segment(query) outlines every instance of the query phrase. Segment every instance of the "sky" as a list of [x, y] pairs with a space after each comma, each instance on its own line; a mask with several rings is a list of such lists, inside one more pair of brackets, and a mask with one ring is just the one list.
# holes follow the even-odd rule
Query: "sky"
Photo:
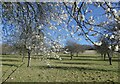
[[[78, 33], [74, 34], [73, 37], [71, 37], [69, 32], [66, 32], [66, 30], [63, 30], [63, 27], [67, 25], [60, 25], [62, 26], [57, 26], [57, 30], [52, 30], [49, 28], [48, 27], [45, 31], [48, 36], [50, 34], [52, 38], [53, 39], [59, 41], [61, 45], [62, 44], [65, 45], [68, 40], [75, 41], [76, 43], [88, 45], [92, 45], [92, 43], [85, 40], [86, 39], [82, 36], [78, 36]], [[99, 16], [104, 13], [104, 10], [103, 9], [99, 7], [100, 8], [96, 8], [95, 6], [90, 5], [88, 9], [88, 10], [92, 10], [92, 13], [87, 15], [86, 18], [90, 18], [88, 17], [93, 16], [95, 20], [96, 23], [99, 23], [107, 20], [106, 17], [107, 16]], [[97, 36], [95, 37], [90, 37], [93, 41], [97, 41]], [[73, 20], [72, 23], [69, 24], [72, 25], [76, 26], [76, 22]], [[99, 28], [96, 28], [94, 29], [98, 31], [98, 29]], [[74, 39], [76, 38], [79, 38], [79, 40]], [[60, 38], [60, 40], [57, 40], [57, 38]], [[3, 25], [0, 25], [0, 29], [2, 26]], [[100, 29], [99, 30], [100, 31], [102, 32]], [[54, 23], [53, 21], [52, 23]]]
[[[59, 27], [57, 28], [62, 30], [60, 31], [56, 31], [58, 33], [52, 33], [55, 31], [52, 30], [53, 31], [49, 30], [47, 31], [51, 33], [51, 36], [55, 37], [53, 38], [56, 39], [59, 34], [62, 36], [62, 35], [67, 37], [66, 38], [65, 40], [63, 36], [63, 38], [61, 37], [61, 41], [59, 41], [60, 43], [65, 45], [68, 40], [73, 41], [80, 44], [85, 45], [92, 45], [92, 43], [88, 41], [84, 40], [87, 39], [83, 36], [78, 36], [78, 33], [74, 34], [72, 38], [68, 32], [65, 31], [67, 30], [63, 30], [62, 27]], [[100, 8], [93, 7], [95, 6], [90, 5], [90, 8], [89, 6], [88, 10], [92, 10], [93, 12], [92, 13], [87, 15], [86, 18], [90, 18], [88, 17], [93, 16], [97, 24], [98, 23], [108, 20], [106, 18], [106, 16], [100, 16], [100, 15], [104, 13], [104, 10], [103, 9], [99, 7]], [[97, 37], [90, 37], [94, 42], [97, 41]], [[76, 26], [76, 22], [73, 20], [72, 23], [69, 24], [72, 25]], [[74, 38], [79, 38], [79, 40], [77, 39]], [[64, 26], [66, 25], [61, 25]], [[96, 29], [98, 32], [97, 28]], [[99, 16], [99, 19], [98, 17]]]
[[0, 25], [0, 45], [2, 42], [2, 25]]

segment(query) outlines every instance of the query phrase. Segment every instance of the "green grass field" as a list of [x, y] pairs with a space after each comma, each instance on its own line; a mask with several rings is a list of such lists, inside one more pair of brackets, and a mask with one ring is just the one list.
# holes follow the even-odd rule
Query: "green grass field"
[[[113, 58], [112, 65], [111, 64], [110, 66], [108, 61], [103, 61], [103, 59], [98, 55], [97, 54], [93, 55], [79, 55], [79, 57], [73, 57], [73, 61], [72, 59], [71, 61], [69, 55], [65, 54], [61, 54], [60, 57], [61, 55], [62, 60], [51, 59], [46, 61], [39, 59], [31, 59], [30, 67], [26, 67], [27, 65], [27, 58], [25, 58], [24, 63], [26, 64], [24, 64], [15, 71], [7, 80], [7, 82], [110, 82], [108, 81], [118, 82], [118, 58], [116, 57]], [[16, 69], [16, 67], [17, 67], [23, 63], [21, 60], [21, 56], [13, 55], [3, 55], [2, 58], [2, 81], [4, 81], [12, 71]], [[51, 67], [48, 67], [46, 63], [47, 62], [49, 62]]]

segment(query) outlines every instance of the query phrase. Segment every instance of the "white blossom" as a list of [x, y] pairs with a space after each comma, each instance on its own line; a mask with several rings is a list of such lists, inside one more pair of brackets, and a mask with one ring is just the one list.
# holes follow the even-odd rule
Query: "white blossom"
[[12, 77], [11, 79], [13, 79]]
[[119, 45], [115, 46], [115, 51], [118, 51], [119, 50], [119, 46], [117, 46]]
[[46, 39], [46, 37], [43, 38]]
[[84, 12], [87, 13], [89, 11], [87, 10]]
[[61, 30], [62, 29], [57, 30], [60, 32]]
[[66, 35], [69, 36], [69, 34]]
[[117, 13], [116, 9], [113, 9], [113, 13], [116, 14], [117, 14]]
[[103, 45], [102, 44], [102, 42], [95, 42], [94, 44], [98, 45], [99, 46]]
[[115, 29], [118, 29], [118, 27], [115, 27]]
[[110, 12], [110, 8], [108, 8], [107, 7], [106, 12]]
[[94, 19], [93, 18], [93, 16], [90, 16], [90, 20]]
[[48, 53], [47, 55], [49, 56], [51, 54]]
[[86, 1], [90, 4], [92, 4], [92, 0], [90, 0]]
[[100, 7], [100, 4], [98, 4], [97, 7]]
[[47, 66], [51, 67], [49, 63], [47, 63]]
[[56, 29], [54, 30], [58, 29], [54, 26], [50, 26], [50, 29]]
[[75, 32], [71, 32], [71, 35], [75, 34], [73, 33]]
[[114, 37], [114, 35], [112, 35], [111, 34], [110, 39], [113, 39]]
[[59, 60], [62, 60], [62, 58], [59, 58]]
[[105, 33], [105, 37], [108, 37], [110, 35], [106, 34]]
[[72, 25], [72, 29], [73, 28], [76, 26]]
[[42, 29], [42, 28], [41, 24], [38, 28], [38, 29]]
[[66, 20], [68, 16], [67, 14], [62, 14], [61, 17], [63, 20]]
[[107, 48], [111, 49], [113, 47], [110, 46]]
[[111, 2], [108, 2], [108, 4], [111, 8]]

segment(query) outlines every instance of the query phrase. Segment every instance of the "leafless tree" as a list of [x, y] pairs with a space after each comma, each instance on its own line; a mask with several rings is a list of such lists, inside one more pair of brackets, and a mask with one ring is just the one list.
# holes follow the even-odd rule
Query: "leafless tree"
[[71, 59], [72, 59], [74, 55], [75, 52], [78, 57], [79, 52], [84, 52], [85, 51], [82, 45], [78, 44], [75, 42], [71, 41], [67, 41], [65, 48], [69, 53], [70, 51]]
[[[50, 10], [47, 3], [46, 4], [44, 3], [39, 3], [35, 2], [37, 3], [23, 2], [6, 2], [4, 3], [0, 3], [1, 6], [2, 4], [2, 17], [3, 15], [2, 19], [4, 27], [3, 28], [3, 32], [6, 34], [7, 34], [11, 31], [5, 31], [8, 30], [5, 26], [6, 25], [12, 25], [14, 26], [8, 28], [11, 28], [13, 34], [15, 38], [15, 39], [10, 39], [9, 41], [11, 40], [11, 43], [23, 44], [18, 47], [23, 49], [22, 50], [23, 54], [25, 53], [24, 51], [26, 50], [28, 54], [28, 65], [29, 67], [30, 59], [31, 51], [32, 51], [34, 47], [38, 45], [39, 44], [35, 45], [37, 43], [34, 41], [38, 41], [38, 37], [41, 38], [42, 32], [41, 34], [42, 30], [41, 32], [43, 26], [41, 25], [44, 24], [45, 24], [46, 20], [47, 17], [45, 17], [51, 15], [47, 13], [46, 10]], [[35, 38], [37, 37], [37, 39], [33, 39]], [[17, 32], [19, 33], [14, 33]], [[5, 35], [8, 36], [9, 36], [9, 35]]]

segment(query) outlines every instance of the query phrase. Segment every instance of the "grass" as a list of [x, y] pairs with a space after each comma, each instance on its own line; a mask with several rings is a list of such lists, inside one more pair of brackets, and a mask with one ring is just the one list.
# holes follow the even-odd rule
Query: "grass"
[[[30, 67], [26, 67], [27, 65], [27, 58], [25, 58], [24, 62], [26, 63], [21, 67], [16, 70], [10, 77], [7, 81], [8, 82], [96, 82], [110, 82], [108, 81], [118, 82], [118, 58], [116, 57], [113, 58], [112, 65], [111, 64], [110, 66], [108, 61], [103, 61], [103, 60], [100, 56], [96, 54], [92, 55], [84, 55], [84, 54], [77, 57], [73, 57], [73, 60], [70, 60], [70, 56], [66, 54], [60, 54], [62, 60], [51, 59], [47, 61], [39, 59], [31, 59], [31, 65]], [[22, 64], [21, 57], [22, 56], [12, 55], [3, 55], [1, 61], [2, 59], [2, 80], [4, 81], [13, 70], [21, 64]], [[50, 62], [50, 67], [48, 67], [46, 62]]]

